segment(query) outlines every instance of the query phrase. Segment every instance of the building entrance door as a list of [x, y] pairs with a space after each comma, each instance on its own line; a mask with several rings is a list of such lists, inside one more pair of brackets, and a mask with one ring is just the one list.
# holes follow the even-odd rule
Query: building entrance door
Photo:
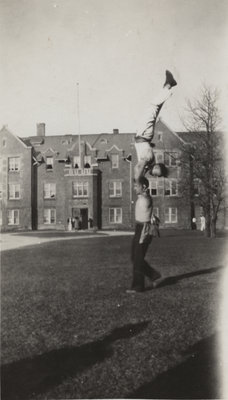
[[81, 229], [88, 229], [88, 208], [82, 208], [84, 209], [80, 209], [81, 221]]
[[79, 219], [79, 223], [80, 229], [88, 229], [88, 208], [72, 208], [72, 216], [73, 218], [77, 218]]

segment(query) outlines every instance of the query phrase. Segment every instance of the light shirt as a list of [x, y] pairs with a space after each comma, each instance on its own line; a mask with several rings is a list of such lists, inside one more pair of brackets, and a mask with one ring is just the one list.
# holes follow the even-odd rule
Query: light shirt
[[151, 220], [152, 211], [153, 207], [152, 198], [146, 193], [138, 195], [138, 198], [136, 202], [135, 209], [135, 219], [136, 221], [141, 223], [150, 222]]

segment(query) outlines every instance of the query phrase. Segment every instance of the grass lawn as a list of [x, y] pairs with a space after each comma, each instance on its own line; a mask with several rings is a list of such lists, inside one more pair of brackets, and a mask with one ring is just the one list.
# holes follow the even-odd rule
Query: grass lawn
[[220, 285], [223, 272], [225, 237], [220, 237], [213, 240], [205, 238], [198, 232], [162, 232], [162, 238], [154, 238], [146, 259], [166, 278], [159, 288], [136, 294], [125, 294], [126, 289], [131, 285], [131, 265], [129, 256], [131, 237], [108, 237], [54, 242], [3, 252], [1, 277], [2, 291], [2, 400], [117, 398], [214, 398], [220, 397], [219, 388], [217, 338], [220, 327], [219, 309], [220, 303]]

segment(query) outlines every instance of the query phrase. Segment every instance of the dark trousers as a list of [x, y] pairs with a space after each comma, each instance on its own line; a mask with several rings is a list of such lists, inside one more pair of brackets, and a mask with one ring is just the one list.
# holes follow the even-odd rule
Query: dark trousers
[[131, 255], [133, 266], [133, 274], [132, 289], [140, 291], [143, 291], [145, 286], [145, 276], [153, 280], [158, 276], [158, 272], [149, 265], [145, 260], [146, 253], [148, 249], [148, 247], [151, 242], [152, 238], [146, 243], [139, 243], [143, 226], [143, 224], [136, 224], [135, 229], [135, 233], [132, 242], [132, 248]]

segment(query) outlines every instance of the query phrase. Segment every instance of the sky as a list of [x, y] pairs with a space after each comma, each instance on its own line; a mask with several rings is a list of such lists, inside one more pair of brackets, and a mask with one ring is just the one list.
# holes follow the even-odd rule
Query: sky
[[179, 131], [184, 130], [181, 120], [183, 117], [187, 99], [197, 98], [203, 83], [219, 90], [220, 96], [219, 105], [223, 118], [222, 129], [228, 129], [228, 116], [226, 110], [228, 103], [228, 81], [227, 77], [228, 65], [228, 1], [222, 0], [0, 0], [1, 28], [1, 54], [0, 81], [1, 85], [0, 116], [0, 129], [4, 124], [16, 135], [23, 137], [36, 135], [36, 124], [42, 122], [46, 124], [46, 135], [75, 134], [88, 134], [110, 132], [117, 128], [121, 132], [135, 132], [140, 117], [151, 100], [164, 83], [166, 69], [172, 71], [178, 83], [173, 95], [165, 104], [160, 114], [163, 120], [172, 130]]

